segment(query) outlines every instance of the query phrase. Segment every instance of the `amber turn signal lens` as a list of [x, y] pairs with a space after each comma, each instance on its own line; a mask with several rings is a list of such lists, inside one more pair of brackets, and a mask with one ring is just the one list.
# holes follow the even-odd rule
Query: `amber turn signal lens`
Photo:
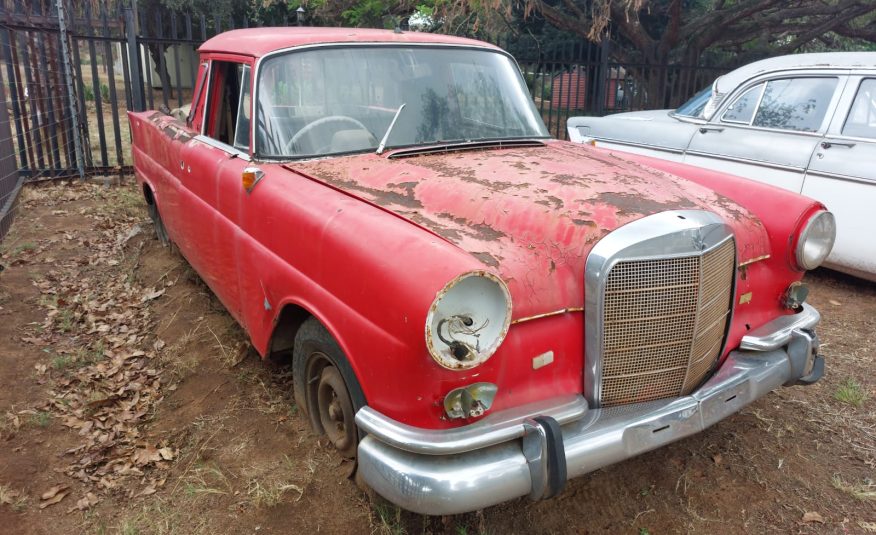
[[248, 191], [252, 189], [256, 182], [257, 178], [256, 172], [251, 170], [244, 170], [242, 174], [242, 184], [244, 189]]

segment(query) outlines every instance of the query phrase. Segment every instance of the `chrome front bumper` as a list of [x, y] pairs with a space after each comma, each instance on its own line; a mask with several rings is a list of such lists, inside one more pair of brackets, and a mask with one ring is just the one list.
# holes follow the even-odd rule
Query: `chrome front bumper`
[[782, 317], [744, 337], [739, 350], [730, 353], [718, 371], [692, 395], [673, 399], [602, 409], [590, 409], [581, 395], [565, 396], [495, 413], [471, 425], [449, 430], [425, 430], [399, 423], [366, 406], [357, 413], [356, 422], [366, 434], [358, 449], [359, 470], [364, 481], [382, 496], [401, 507], [421, 514], [444, 515], [473, 511], [522, 496], [541, 498], [555, 495], [567, 480], [690, 436], [731, 415], [780, 386], [815, 382], [822, 376], [824, 363], [818, 353], [818, 341], [812, 329], [821, 318], [814, 308], [807, 305], [798, 314]]

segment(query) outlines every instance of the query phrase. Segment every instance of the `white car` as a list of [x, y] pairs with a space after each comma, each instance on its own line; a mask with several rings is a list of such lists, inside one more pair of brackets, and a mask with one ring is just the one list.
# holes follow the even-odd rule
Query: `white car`
[[825, 265], [831, 268], [876, 281], [876, 111], [876, 52], [842, 52], [783, 56], [751, 63], [718, 78], [709, 89], [702, 91], [678, 109], [631, 112], [602, 117], [572, 117], [566, 123], [571, 141], [592, 143], [597, 146], [692, 164], [757, 180], [807, 195], [823, 202], [836, 216], [837, 234], [835, 246]]

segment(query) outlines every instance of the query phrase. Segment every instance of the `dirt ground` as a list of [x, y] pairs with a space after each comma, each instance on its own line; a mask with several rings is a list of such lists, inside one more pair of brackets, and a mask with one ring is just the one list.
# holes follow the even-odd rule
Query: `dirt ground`
[[312, 435], [294, 404], [288, 369], [261, 362], [247, 344], [243, 333], [181, 257], [155, 240], [141, 199], [134, 187], [75, 184], [26, 189], [12, 230], [0, 250], [0, 408], [0, 532], [14, 534], [379, 533], [397, 534], [540, 533], [876, 533], [876, 380], [872, 371], [876, 336], [876, 285], [822, 270], [808, 276], [812, 302], [825, 317], [819, 331], [829, 374], [815, 386], [781, 389], [699, 435], [573, 481], [557, 499], [533, 504], [525, 498], [475, 513], [453, 517], [422, 517], [370, 499], [347, 478], [349, 469], [325, 442]]

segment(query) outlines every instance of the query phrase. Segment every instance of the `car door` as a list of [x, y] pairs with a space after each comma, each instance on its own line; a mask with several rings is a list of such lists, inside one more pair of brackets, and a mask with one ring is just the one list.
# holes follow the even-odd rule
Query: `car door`
[[856, 274], [863, 274], [872, 279], [876, 274], [876, 240], [873, 235], [875, 217], [873, 210], [876, 205], [876, 70], [850, 76], [836, 113], [823, 140], [818, 146], [807, 170], [802, 193], [821, 201], [834, 213], [837, 223], [837, 239], [833, 250], [827, 261], [833, 267]]
[[239, 277], [237, 271], [237, 249], [240, 236], [239, 211], [242, 196], [246, 194], [242, 184], [243, 171], [250, 163], [249, 136], [251, 62], [248, 58], [225, 57], [212, 57], [210, 63], [210, 74], [201, 134], [184, 147], [181, 156], [181, 190], [186, 198], [182, 201], [181, 220], [187, 229], [185, 242], [179, 244], [180, 249], [189, 262], [235, 318], [241, 322]]
[[740, 86], [707, 124], [701, 125], [693, 136], [683, 158], [686, 163], [734, 174], [798, 192], [802, 189], [804, 174], [814, 150], [820, 141], [841, 93], [844, 71], [820, 71], [766, 76], [754, 79]]

